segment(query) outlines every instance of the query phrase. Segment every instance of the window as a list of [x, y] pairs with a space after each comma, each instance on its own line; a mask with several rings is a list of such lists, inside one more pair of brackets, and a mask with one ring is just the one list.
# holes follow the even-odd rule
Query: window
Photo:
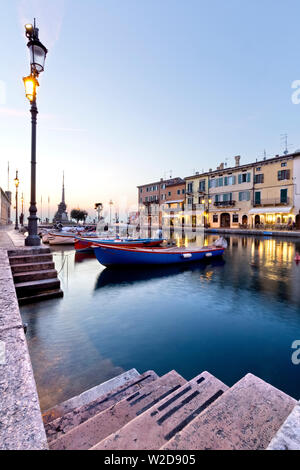
[[166, 184], [162, 184], [161, 187], [161, 189], [165, 189], [166, 188]]
[[140, 189], [140, 193], [142, 193], [143, 189], [141, 187]]
[[193, 182], [189, 183], [188, 183], [187, 187], [187, 191], [190, 193], [194, 192], [193, 191]]
[[281, 167], [286, 167], [287, 166], [287, 162], [282, 162], [281, 165]]
[[169, 190], [168, 194], [169, 198], [171, 196], [171, 192]]
[[177, 194], [180, 195], [180, 190], [177, 190]]
[[251, 174], [249, 173], [243, 173], [238, 175], [238, 180], [239, 184], [249, 182], [251, 181]]
[[287, 192], [289, 191], [286, 189], [281, 189], [280, 192], [280, 202], [283, 203], [287, 203], [288, 201]]
[[166, 194], [162, 194], [161, 196], [161, 200], [165, 200], [166, 198]]
[[219, 177], [221, 178], [218, 178], [218, 184], [217, 182], [218, 187], [224, 186], [223, 185], [223, 177]]
[[254, 198], [255, 202], [256, 205], [260, 205], [261, 203], [261, 193], [260, 191], [256, 191], [255, 194]]
[[257, 171], [261, 171], [261, 167], [257, 167], [256, 170]]
[[145, 197], [145, 202], [148, 202], [148, 197]]
[[219, 202], [219, 195], [215, 195], [215, 201], [216, 203]]
[[234, 185], [236, 183], [236, 179], [235, 176], [231, 175], [232, 176], [224, 177], [224, 184], [225, 186], [230, 185]]
[[182, 189], [182, 194], [185, 194], [185, 189]]
[[238, 223], [239, 222], [239, 218], [238, 214], [233, 214], [232, 218], [232, 222], [234, 223]]
[[199, 191], [205, 191], [205, 180], [203, 180], [199, 182]]
[[264, 183], [264, 174], [258, 174], [254, 175], [254, 183], [257, 184]]
[[213, 217], [213, 223], [218, 223], [218, 215], [214, 214]]
[[250, 192], [248, 191], [242, 191], [244, 192], [239, 192], [239, 201], [249, 201], [250, 199]]
[[217, 186], [217, 181], [216, 179], [213, 179], [209, 180], [209, 187], [212, 188], [216, 188]]
[[279, 171], [278, 172], [278, 181], [282, 180], [286, 180], [290, 179], [290, 170], [281, 170]]
[[193, 204], [193, 198], [188, 198], [188, 204], [191, 205]]

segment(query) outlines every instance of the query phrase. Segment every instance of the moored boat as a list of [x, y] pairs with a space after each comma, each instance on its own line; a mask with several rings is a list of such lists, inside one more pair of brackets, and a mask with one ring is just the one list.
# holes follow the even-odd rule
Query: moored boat
[[76, 251], [84, 251], [86, 252], [94, 250], [93, 246], [101, 244], [104, 245], [122, 246], [141, 247], [153, 247], [161, 245], [164, 240], [160, 238], [154, 239], [149, 238], [141, 239], [118, 238], [112, 239], [90, 238], [82, 238], [76, 237], [74, 245]]
[[94, 251], [97, 258], [100, 263], [105, 266], [136, 265], [159, 265], [187, 263], [204, 260], [214, 257], [219, 257], [223, 255], [225, 248], [220, 246], [210, 246], [199, 248], [181, 248], [177, 247], [155, 248], [126, 247], [100, 244], [98, 246], [94, 245]]

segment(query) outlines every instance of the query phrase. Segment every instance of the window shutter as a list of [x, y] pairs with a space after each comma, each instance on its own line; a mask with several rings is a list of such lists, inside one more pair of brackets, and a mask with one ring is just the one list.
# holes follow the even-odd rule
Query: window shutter
[[248, 190], [246, 194], [247, 194], [247, 196], [246, 200], [249, 201], [250, 199], [250, 193]]
[[281, 171], [278, 171], [278, 180], [279, 180], [283, 179], [281, 177]]
[[238, 183], [241, 184], [242, 180], [242, 176], [240, 173], [238, 176]]
[[236, 184], [236, 176], [232, 176], [232, 183], [233, 185]]
[[243, 193], [239, 192], [239, 201], [242, 201], [242, 194]]
[[224, 177], [224, 185], [227, 186], [228, 184], [228, 177]]
[[288, 170], [290, 169], [286, 170], [286, 179], [290, 179], [290, 170]]
[[251, 180], [251, 174], [249, 173], [247, 173], [247, 182], [250, 182]]

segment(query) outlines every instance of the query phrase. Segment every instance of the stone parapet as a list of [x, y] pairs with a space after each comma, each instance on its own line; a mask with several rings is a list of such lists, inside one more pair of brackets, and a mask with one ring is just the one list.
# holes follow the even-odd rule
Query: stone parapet
[[37, 391], [19, 309], [8, 257], [6, 250], [0, 248], [0, 450], [39, 450], [48, 449], [47, 441], [43, 424]]

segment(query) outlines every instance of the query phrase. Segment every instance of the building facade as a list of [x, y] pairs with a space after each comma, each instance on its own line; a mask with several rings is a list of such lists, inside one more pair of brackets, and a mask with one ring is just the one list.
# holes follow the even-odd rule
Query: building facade
[[8, 192], [4, 192], [0, 187], [0, 224], [2, 225], [6, 225], [10, 223], [11, 223], [10, 217], [11, 211], [11, 192], [7, 191]]
[[162, 212], [163, 219], [171, 219], [173, 225], [190, 227], [231, 228], [269, 228], [276, 229], [297, 227], [300, 231], [300, 151], [292, 154], [276, 155], [275, 157], [242, 165], [240, 156], [234, 157], [234, 166], [228, 167], [222, 162], [216, 169], [201, 174], [197, 173], [184, 179], [177, 178], [138, 187], [140, 206], [151, 206], [156, 202], [157, 212], [157, 223], [161, 223], [158, 213]]

